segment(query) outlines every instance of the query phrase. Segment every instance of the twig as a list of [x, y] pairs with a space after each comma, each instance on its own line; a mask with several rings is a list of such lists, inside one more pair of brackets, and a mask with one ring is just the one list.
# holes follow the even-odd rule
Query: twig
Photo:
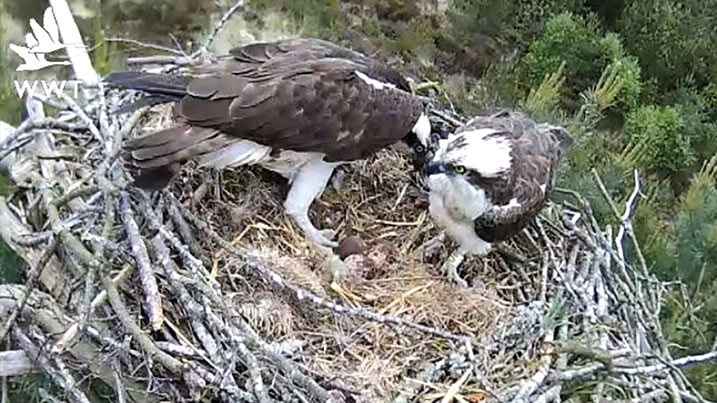
[[106, 38], [105, 40], [108, 42], [112, 42], [127, 43], [145, 48], [162, 51], [170, 53], [175, 54], [181, 57], [187, 57], [187, 54], [181, 50], [178, 50], [160, 45], [152, 44], [143, 42], [138, 40], [126, 38]]
[[192, 53], [191, 58], [196, 58], [207, 53], [209, 47], [212, 43], [218, 33], [235, 12], [239, 10], [244, 4], [244, 0], [238, 0], [221, 18], [219, 22], [215, 25], [204, 44], [196, 52]]
[[81, 120], [86, 123], [88, 128], [92, 134], [98, 141], [100, 144], [104, 143], [102, 134], [99, 129], [94, 122], [77, 103], [73, 98], [62, 92], [58, 93], [65, 103], [69, 106], [72, 111], [76, 113]]
[[452, 384], [441, 401], [441, 403], [449, 403], [453, 400], [460, 390], [460, 389], [465, 382], [473, 371], [473, 366], [471, 365], [463, 374], [459, 380]]
[[549, 378], [562, 381], [578, 381], [587, 379], [597, 372], [604, 371], [614, 374], [637, 376], [637, 375], [646, 376], [661, 373], [672, 368], [685, 368], [697, 364], [713, 362], [717, 361], [717, 351], [693, 356], [688, 356], [666, 363], [644, 366], [618, 366], [616, 363], [611, 369], [603, 363], [596, 363], [580, 368], [557, 372]]
[[[118, 286], [122, 284], [127, 280], [129, 276], [134, 270], [134, 266], [127, 264], [116, 276], [112, 278], [113, 283]], [[103, 290], [97, 294], [90, 304], [93, 310], [105, 303], [107, 300], [107, 295], [106, 290]]]
[[179, 211], [174, 203], [168, 203], [166, 207], [168, 215], [182, 239], [187, 245], [190, 252], [195, 256], [202, 260], [205, 265], [209, 263], [209, 262], [202, 259], [204, 254], [201, 247], [192, 233], [192, 231], [189, 225]]
[[688, 356], [666, 363], [637, 367], [615, 367], [612, 372], [628, 375], [649, 375], [661, 372], [673, 368], [683, 368], [698, 364], [702, 364], [712, 362], [717, 362], [717, 351], [712, 352], [699, 355]]
[[[159, 362], [166, 368], [175, 375], [182, 376], [188, 380], [192, 379], [192, 376], [196, 376], [185, 364], [159, 349], [154, 343], [151, 338], [144, 333], [131, 317], [120, 297], [117, 289], [113, 282], [106, 276], [100, 276], [107, 293], [109, 301], [123, 326], [128, 330], [140, 345], [143, 351], [151, 357]], [[189, 385], [196, 387], [196, 382], [194, 379]]]
[[3, 340], [19, 315], [24, 308], [31, 293], [35, 286], [37, 278], [38, 278], [54, 253], [57, 243], [54, 237], [50, 239], [50, 243], [43, 253], [43, 254], [37, 264], [31, 268], [27, 275], [27, 279], [25, 283], [25, 293], [22, 299], [18, 303], [16, 308], [11, 313], [0, 331], [0, 340]]
[[91, 196], [99, 191], [99, 186], [95, 185], [87, 185], [80, 187], [76, 188], [51, 201], [52, 204], [59, 207], [62, 206], [71, 200], [80, 197]]
[[162, 328], [164, 317], [162, 306], [162, 301], [147, 250], [134, 218], [128, 193], [122, 192], [120, 196], [120, 210], [125, 227], [138, 270], [142, 287], [145, 297], [145, 307], [152, 329], [156, 331]]
[[202, 321], [203, 313], [202, 307], [195, 301], [181, 282], [177, 277], [175, 264], [170, 258], [169, 250], [159, 235], [152, 238], [152, 248], [156, 263], [164, 269], [165, 276], [169, 281], [172, 288], [176, 296], [183, 306], [187, 314], [187, 318], [202, 346], [209, 357], [215, 365], [219, 365], [223, 360], [219, 352], [218, 344], [206, 327]]
[[187, 357], [198, 357], [199, 355], [194, 348], [163, 341], [158, 341], [154, 344], [156, 344], [158, 348], [164, 351], [173, 355], [179, 355]]
[[25, 333], [18, 328], [14, 328], [12, 331], [13, 338], [26, 353], [30, 359], [48, 375], [51, 380], [67, 394], [71, 401], [81, 403], [89, 403], [89, 401], [83, 392], [78, 389], [75, 381], [69, 371], [56, 367], [60, 360], [57, 358], [53, 358], [41, 347], [36, 346]]
[[461, 127], [464, 123], [452, 117], [441, 111], [435, 109], [431, 109], [430, 113], [442, 119], [456, 127]]
[[562, 389], [562, 385], [558, 384], [553, 386], [539, 396], [535, 401], [535, 403], [547, 403], [555, 401], [560, 401], [560, 393]]
[[[83, 297], [79, 327], [83, 332], [96, 305], [94, 304], [95, 300], [91, 300], [95, 285], [95, 279], [98, 267], [97, 265], [87, 265], [87, 274], [85, 280], [85, 292]], [[111, 195], [109, 191], [105, 189], [104, 221], [101, 236], [104, 241], [110, 237], [112, 229], [115, 223], [115, 217], [116, 199]], [[93, 260], [98, 261], [104, 257], [105, 246], [105, 242], [96, 242], [96, 248]], [[104, 177], [104, 172], [101, 168], [97, 174], [98, 177]]]
[[142, 65], [143, 64], [157, 64], [162, 65], [173, 64], [178, 66], [182, 66], [191, 65], [197, 63], [196, 61], [189, 57], [181, 56], [147, 56], [143, 57], [131, 57], [127, 58], [126, 62], [131, 65], [136, 64]]
[[643, 254], [637, 239], [632, 228], [632, 219], [636, 213], [637, 205], [640, 199], [641, 193], [641, 189], [638, 172], [636, 169], [633, 173], [635, 186], [631, 195], [627, 200], [624, 214], [621, 216], [621, 220], [624, 224], [623, 226], [631, 240], [635, 249], [642, 274], [647, 277], [649, 275], [646, 261]]
[[[536, 390], [545, 382], [548, 375], [553, 358], [552, 358], [551, 354], [546, 354], [541, 359], [541, 364], [537, 371], [528, 379], [522, 382], [520, 389], [517, 394], [512, 400], [513, 403], [519, 403], [531, 401], [529, 399]], [[553, 340], [554, 336], [552, 331], [548, 330], [544, 338], [544, 342], [549, 345]]]

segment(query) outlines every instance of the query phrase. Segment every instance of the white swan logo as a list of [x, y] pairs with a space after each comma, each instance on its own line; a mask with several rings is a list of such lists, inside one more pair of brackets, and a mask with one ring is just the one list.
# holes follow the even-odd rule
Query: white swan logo
[[70, 65], [70, 61], [48, 61], [45, 56], [47, 55], [70, 46], [77, 46], [84, 47], [80, 45], [63, 44], [60, 39], [59, 34], [59, 28], [51, 6], [44, 11], [42, 27], [35, 19], [30, 19], [30, 25], [32, 32], [25, 35], [25, 46], [21, 46], [11, 43], [8, 47], [25, 61], [17, 68], [17, 71], [37, 71], [51, 66], [60, 65]]

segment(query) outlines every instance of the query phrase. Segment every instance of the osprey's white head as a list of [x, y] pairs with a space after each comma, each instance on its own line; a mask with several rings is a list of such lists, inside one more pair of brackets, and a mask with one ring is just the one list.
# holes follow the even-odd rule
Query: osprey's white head
[[512, 144], [510, 139], [506, 137], [504, 132], [489, 128], [481, 128], [450, 135], [447, 140], [441, 140], [439, 147], [431, 162], [440, 172], [462, 175], [472, 171], [483, 177], [494, 177], [510, 168], [512, 160]]
[[488, 128], [482, 128], [450, 135], [447, 139], [440, 141], [438, 150], [426, 167], [424, 172], [431, 194], [444, 198], [444, 203], [450, 215], [457, 219], [461, 217], [472, 220], [479, 216], [491, 207], [491, 201], [486, 196], [485, 190], [480, 187], [480, 180], [494, 178], [507, 171], [511, 168], [512, 158], [512, 142], [503, 132]]

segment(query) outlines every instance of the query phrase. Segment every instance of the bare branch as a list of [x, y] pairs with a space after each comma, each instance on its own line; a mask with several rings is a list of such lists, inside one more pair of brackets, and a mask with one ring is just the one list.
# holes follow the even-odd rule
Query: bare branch
[[145, 307], [152, 329], [156, 331], [162, 328], [164, 317], [162, 306], [162, 301], [147, 250], [143, 240], [141, 236], [133, 214], [129, 197], [124, 191], [120, 196], [120, 208], [122, 217], [131, 247], [132, 253], [136, 262], [146, 302]]
[[206, 54], [208, 50], [215, 38], [218, 33], [222, 28], [227, 21], [244, 5], [244, 0], [239, 0], [235, 2], [235, 3], [221, 18], [217, 24], [214, 27], [207, 38], [207, 39], [200, 49], [193, 53], [191, 56], [193, 59]]

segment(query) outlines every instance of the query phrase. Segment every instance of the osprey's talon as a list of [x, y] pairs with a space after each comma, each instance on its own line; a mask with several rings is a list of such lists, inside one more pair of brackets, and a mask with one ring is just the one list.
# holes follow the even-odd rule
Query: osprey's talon
[[323, 229], [317, 231], [330, 243], [335, 244], [335, 245], [331, 247], [335, 247], [338, 246], [338, 243], [332, 240], [336, 237], [337, 231], [332, 229]]
[[460, 266], [464, 259], [464, 254], [458, 251], [454, 251], [448, 258], [445, 262], [442, 267], [442, 271], [451, 279], [464, 288], [468, 288], [468, 283], [463, 279], [459, 275], [457, 270]]
[[315, 248], [320, 252], [325, 255], [329, 255], [333, 254], [333, 249], [338, 247], [340, 243], [330, 240], [326, 235], [332, 236], [332, 234], [336, 232], [332, 230], [319, 230], [314, 228], [305, 232], [307, 236]]

